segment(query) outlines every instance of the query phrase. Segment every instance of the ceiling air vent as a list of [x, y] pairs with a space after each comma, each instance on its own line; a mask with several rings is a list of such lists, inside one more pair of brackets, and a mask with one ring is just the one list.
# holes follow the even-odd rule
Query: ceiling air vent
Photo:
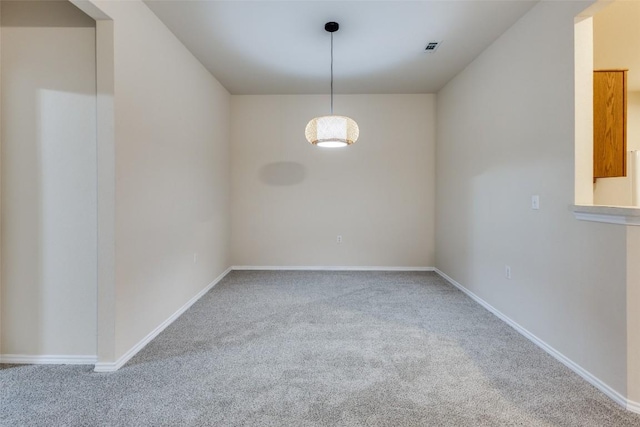
[[434, 41], [428, 43], [425, 49], [426, 52], [435, 52], [438, 48], [440, 46], [441, 42]]

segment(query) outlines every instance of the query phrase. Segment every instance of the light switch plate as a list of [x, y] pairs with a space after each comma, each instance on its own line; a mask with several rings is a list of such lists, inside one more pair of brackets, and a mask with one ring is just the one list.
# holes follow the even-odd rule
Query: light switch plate
[[539, 195], [533, 195], [531, 199], [531, 209], [535, 210], [539, 210], [540, 206]]

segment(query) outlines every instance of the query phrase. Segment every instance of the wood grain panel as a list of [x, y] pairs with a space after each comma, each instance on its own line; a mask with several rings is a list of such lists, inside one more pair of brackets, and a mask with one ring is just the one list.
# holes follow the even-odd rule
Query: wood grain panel
[[626, 176], [626, 119], [627, 107], [626, 70], [596, 70], [594, 76], [594, 178], [615, 177]]

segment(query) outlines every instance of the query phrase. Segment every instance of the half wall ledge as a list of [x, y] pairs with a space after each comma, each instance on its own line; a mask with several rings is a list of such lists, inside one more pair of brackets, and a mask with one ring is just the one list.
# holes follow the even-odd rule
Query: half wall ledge
[[586, 221], [632, 226], [640, 226], [640, 208], [633, 207], [611, 206], [577, 205], [570, 205], [570, 209], [573, 213], [576, 219]]

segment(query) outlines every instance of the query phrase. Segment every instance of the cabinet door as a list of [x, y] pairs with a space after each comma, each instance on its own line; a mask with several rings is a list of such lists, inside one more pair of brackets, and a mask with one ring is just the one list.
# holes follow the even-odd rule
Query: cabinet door
[[627, 105], [626, 70], [596, 70], [594, 76], [594, 178], [615, 177], [626, 176], [626, 149]]

